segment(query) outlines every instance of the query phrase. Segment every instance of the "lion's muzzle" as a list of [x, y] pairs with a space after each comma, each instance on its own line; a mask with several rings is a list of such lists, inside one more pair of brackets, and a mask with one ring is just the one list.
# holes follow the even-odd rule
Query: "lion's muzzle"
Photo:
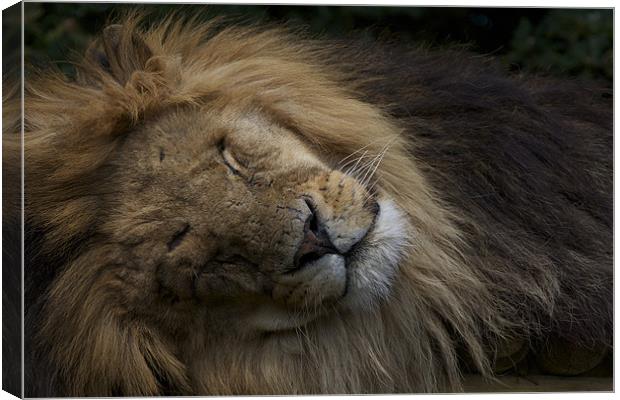
[[[275, 301], [293, 310], [314, 310], [336, 302], [346, 294], [348, 277], [347, 266], [348, 255], [370, 232], [379, 208], [373, 205], [374, 201], [360, 196], [356, 197], [356, 190], [361, 194], [363, 189], [352, 179], [337, 172], [333, 173], [317, 186], [320, 190], [305, 190], [301, 198], [303, 202], [305, 219], [302, 238], [294, 256], [294, 262], [290, 269], [275, 276], [272, 297]], [[349, 204], [345, 207], [339, 207], [340, 202]]]

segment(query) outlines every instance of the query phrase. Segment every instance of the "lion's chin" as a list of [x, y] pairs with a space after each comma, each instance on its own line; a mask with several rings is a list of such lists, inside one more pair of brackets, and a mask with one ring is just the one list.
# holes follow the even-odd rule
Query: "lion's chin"
[[[297, 286], [309, 298], [301, 299], [307, 306], [300, 308], [292, 308], [280, 302], [269, 302], [259, 305], [248, 321], [249, 327], [262, 332], [284, 332], [318, 322], [325, 316], [337, 313], [340, 318], [351, 312], [362, 313], [373, 309], [390, 294], [402, 258], [410, 235], [410, 230], [403, 212], [389, 199], [379, 201], [380, 211], [372, 230], [354, 251], [346, 257], [330, 254], [323, 257], [299, 273], [306, 275], [299, 285], [299, 277], [294, 278]], [[290, 282], [283, 282], [283, 288], [290, 294]], [[299, 290], [291, 290], [294, 295]]]

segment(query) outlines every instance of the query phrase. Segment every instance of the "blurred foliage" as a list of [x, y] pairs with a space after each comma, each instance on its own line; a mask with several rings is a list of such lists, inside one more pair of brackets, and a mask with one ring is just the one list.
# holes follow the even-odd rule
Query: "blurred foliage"
[[[334, 37], [361, 35], [401, 40], [405, 42], [440, 46], [458, 43], [467, 43], [473, 51], [497, 57], [513, 70], [552, 74], [558, 76], [573, 76], [607, 80], [611, 84], [613, 65], [613, 11], [609, 9], [482, 8], [342, 6], [204, 5], [177, 5], [141, 5], [150, 12], [149, 19], [156, 19], [172, 11], [190, 15], [203, 12], [207, 18], [217, 15], [240, 17], [245, 22], [265, 21], [279, 23], [287, 22], [291, 27], [304, 26], [312, 34]], [[98, 3], [25, 3], [25, 55], [27, 60], [35, 65], [50, 61], [60, 62], [71, 58], [71, 51], [83, 51], [92, 36], [103, 28], [112, 13], [132, 6], [126, 4]]]
[[604, 77], [611, 80], [613, 75], [613, 20], [610, 13], [604, 10], [591, 10], [581, 13], [577, 13], [567, 10], [553, 10], [538, 25], [534, 25], [527, 19], [522, 20], [515, 31], [511, 42], [512, 50], [505, 56], [510, 62], [524, 64], [530, 69], [543, 70], [556, 74], [565, 74], [585, 76], [591, 78]]

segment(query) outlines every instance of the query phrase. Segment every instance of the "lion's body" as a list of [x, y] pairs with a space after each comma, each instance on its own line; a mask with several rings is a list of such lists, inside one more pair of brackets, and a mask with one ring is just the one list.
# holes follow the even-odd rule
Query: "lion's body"
[[[328, 45], [297, 39], [279, 31], [226, 30], [214, 36], [212, 27], [168, 24], [139, 34], [131, 17], [115, 38], [103, 43], [103, 58], [96, 48], [74, 83], [50, 76], [33, 82], [26, 96], [26, 212], [30, 237], [26, 273], [27, 395], [90, 395], [360, 393], [458, 391], [463, 366], [458, 359], [466, 356], [480, 373], [489, 374], [495, 353], [506, 340], [521, 340], [534, 347], [556, 338], [578, 346], [612, 346], [612, 207], [611, 114], [607, 103], [577, 85], [504, 76], [485, 62], [465, 53], [432, 53], [381, 46], [360, 51], [344, 43]], [[368, 223], [367, 199], [356, 199], [364, 185], [324, 166], [361, 151], [384, 155], [371, 175], [383, 196], [388, 196], [371, 239], [390, 246], [394, 253], [362, 253], [390, 263], [403, 248], [396, 270], [374, 264], [375, 272], [362, 271], [372, 293], [355, 293], [354, 303], [285, 334], [255, 334], [244, 327], [258, 319], [233, 319], [249, 311], [246, 306], [198, 306], [188, 300], [199, 291], [217, 290], [218, 296], [237, 296], [237, 286], [211, 287], [213, 280], [184, 287], [193, 262], [217, 251], [208, 247], [223, 237], [234, 252], [261, 254], [261, 276], [278, 276], [279, 260], [263, 265], [263, 259], [283, 260], [289, 243], [269, 246], [268, 239], [297, 226], [267, 211], [294, 190], [317, 192], [340, 229], [351, 233]], [[241, 150], [270, 167], [267, 176], [252, 177], [249, 191], [228, 191], [245, 163], [221, 178], [191, 178], [203, 156], [204, 137], [219, 129], [240, 132], [255, 145]], [[177, 296], [169, 310], [140, 291], [161, 294], [161, 281]], [[252, 297], [257, 283], [236, 271], [231, 275]], [[205, 214], [186, 226], [176, 220], [184, 214], [194, 215]], [[137, 218], [153, 218], [167, 223], [155, 229]], [[181, 139], [167, 140], [173, 130], [182, 131]], [[220, 168], [211, 160], [200, 168]], [[314, 298], [329, 299], [327, 294], [316, 291]], [[407, 245], [397, 241], [406, 231]], [[342, 289], [329, 281], [334, 294]], [[370, 268], [361, 259], [356, 268]], [[158, 172], [168, 161], [172, 169]]]

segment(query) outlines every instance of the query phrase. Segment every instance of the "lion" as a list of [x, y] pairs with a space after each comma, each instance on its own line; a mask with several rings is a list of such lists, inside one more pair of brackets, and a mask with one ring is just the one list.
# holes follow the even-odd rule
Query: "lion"
[[[573, 82], [506, 73], [495, 62], [458, 49], [433, 51], [394, 44], [314, 39], [279, 27], [252, 27], [171, 17], [147, 26], [140, 14], [130, 14], [106, 27], [77, 63], [74, 79], [51, 68], [29, 73], [24, 92], [26, 396], [102, 396], [455, 392], [463, 390], [464, 374], [475, 373], [493, 381], [503, 355], [533, 354], [546, 372], [575, 375], [595, 366], [612, 347], [612, 122], [609, 92]], [[601, 354], [584, 360], [588, 366], [561, 371], [544, 355], [557, 346], [570, 354]], [[17, 151], [16, 133], [7, 132], [4, 146]], [[5, 101], [5, 116], [19, 107], [18, 100]], [[19, 163], [5, 156], [5, 170]], [[5, 120], [5, 126], [15, 130], [19, 122]]]

